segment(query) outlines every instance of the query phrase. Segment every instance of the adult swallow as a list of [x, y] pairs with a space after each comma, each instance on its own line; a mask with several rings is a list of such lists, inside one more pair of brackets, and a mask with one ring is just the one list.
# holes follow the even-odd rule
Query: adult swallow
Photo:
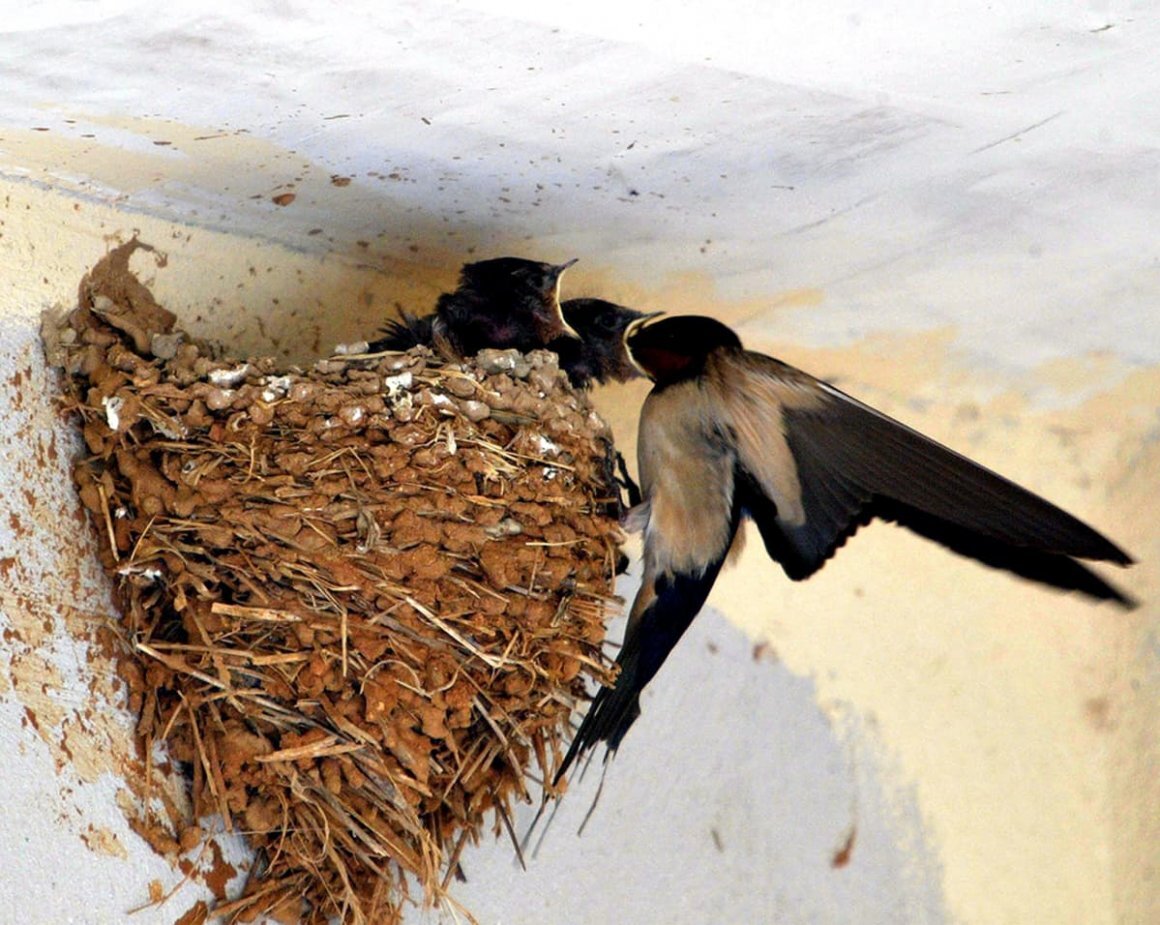
[[466, 264], [462, 267], [456, 291], [440, 295], [433, 315], [421, 317], [404, 314], [401, 320], [389, 322], [382, 330], [385, 336], [369, 344], [370, 351], [405, 350], [420, 344], [432, 347], [455, 357], [469, 357], [486, 348], [514, 348], [524, 352], [541, 347], [558, 338], [578, 336], [563, 317], [559, 297], [560, 280], [564, 271], [575, 263], [576, 259], [557, 265], [513, 257], [503, 257]]
[[1047, 584], [1132, 606], [1131, 600], [1076, 560], [1087, 559], [1129, 565], [1133, 560], [1115, 544], [1060, 508], [818, 379], [773, 358], [744, 349], [735, 332], [712, 318], [685, 315], [629, 325], [626, 342], [630, 357], [655, 384], [640, 411], [638, 464], [644, 503], [629, 516], [644, 528], [643, 583], [631, 607], [616, 682], [598, 691], [555, 777], [557, 783], [578, 756], [603, 740], [613, 754], [639, 712], [639, 696], [702, 607], [745, 518], [755, 521], [768, 553], [794, 581], [810, 577], [860, 527], [876, 517], [893, 521], [962, 554]]

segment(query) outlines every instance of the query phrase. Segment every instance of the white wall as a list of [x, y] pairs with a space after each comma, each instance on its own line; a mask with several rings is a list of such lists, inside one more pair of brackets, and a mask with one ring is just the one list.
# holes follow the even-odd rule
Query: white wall
[[[67, 480], [70, 431], [57, 420], [36, 337], [41, 309], [71, 304], [81, 273], [105, 251], [107, 236], [140, 233], [170, 255], [163, 270], [140, 262], [163, 301], [197, 329], [238, 345], [301, 357], [370, 331], [395, 301], [422, 309], [469, 253], [581, 257], [565, 288], [653, 307], [714, 313], [736, 325], [748, 343], [803, 366], [1049, 496], [1115, 537], [1141, 561], [1121, 582], [1146, 603], [1131, 615], [1019, 584], [880, 524], [859, 534], [815, 580], [792, 586], [753, 545], [650, 690], [582, 838], [574, 835], [600, 781], [597, 767], [567, 796], [530, 871], [514, 869], [507, 845], [484, 845], [470, 856], [460, 897], [486, 922], [1152, 922], [1160, 919], [1157, 608], [1160, 351], [1158, 38], [1152, 4], [860, 4], [803, 12], [798, 4], [727, 2], [708, 12], [637, 0], [615, 4], [286, 2], [182, 5], [181, 12], [129, 0], [48, 1], [0, 18], [0, 222], [0, 382], [5, 393], [0, 611], [0, 738], [6, 754], [0, 815], [0, 905], [24, 922], [108, 922], [180, 878], [127, 829], [117, 799], [134, 759], [107, 662], [89, 640], [110, 607]], [[628, 449], [642, 387], [638, 383], [598, 397]], [[133, 922], [171, 922], [194, 901], [195, 886]], [[830, 863], [853, 831], [849, 864]]]

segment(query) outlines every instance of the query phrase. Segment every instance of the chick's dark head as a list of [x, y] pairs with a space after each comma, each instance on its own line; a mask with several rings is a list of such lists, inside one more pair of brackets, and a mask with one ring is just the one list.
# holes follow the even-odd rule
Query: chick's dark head
[[513, 257], [502, 257], [466, 264], [462, 267], [458, 289], [440, 299], [438, 310], [453, 331], [460, 330], [466, 332], [474, 350], [490, 347], [527, 350], [545, 346], [556, 337], [576, 335], [563, 319], [559, 301], [559, 287], [562, 274], [575, 260], [557, 265]]
[[627, 328], [635, 321], [653, 316], [622, 305], [596, 298], [578, 298], [565, 301], [562, 305], [564, 319], [579, 333], [579, 340], [559, 338], [548, 346], [560, 356], [560, 365], [567, 373], [573, 385], [582, 388], [609, 380], [626, 381], [641, 374], [633, 364], [626, 349], [624, 338]]

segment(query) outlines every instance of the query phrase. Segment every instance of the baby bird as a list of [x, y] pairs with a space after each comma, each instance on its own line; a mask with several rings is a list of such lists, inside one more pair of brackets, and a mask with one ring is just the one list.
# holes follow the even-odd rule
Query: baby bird
[[466, 264], [462, 267], [457, 290], [439, 296], [433, 315], [418, 317], [404, 314], [401, 320], [389, 322], [383, 329], [384, 336], [370, 343], [369, 351], [404, 350], [423, 344], [455, 358], [471, 356], [486, 348], [514, 348], [524, 352], [541, 347], [558, 338], [576, 338], [576, 333], [564, 319], [559, 302], [559, 287], [563, 272], [575, 263], [575, 259], [555, 265], [514, 257], [503, 257]]
[[561, 303], [564, 320], [578, 333], [578, 338], [557, 338], [546, 346], [558, 355], [561, 368], [565, 370], [572, 385], [577, 388], [588, 388], [594, 383], [603, 384], [611, 380], [622, 382], [642, 375], [629, 356], [625, 342], [625, 331], [634, 321], [654, 317], [657, 313], [645, 314], [628, 307], [597, 298], [574, 298]]

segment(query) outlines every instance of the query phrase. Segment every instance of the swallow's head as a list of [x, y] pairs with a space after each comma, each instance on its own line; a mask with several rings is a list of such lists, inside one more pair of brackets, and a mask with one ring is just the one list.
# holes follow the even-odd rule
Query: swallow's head
[[513, 257], [503, 257], [466, 264], [461, 269], [459, 292], [469, 295], [472, 300], [490, 314], [530, 325], [541, 346], [558, 337], [566, 336], [575, 338], [579, 336], [564, 319], [559, 300], [560, 281], [564, 271], [575, 263], [576, 259], [557, 265]]
[[570, 299], [562, 304], [564, 318], [579, 334], [582, 343], [573, 350], [560, 350], [562, 363], [575, 384], [578, 372], [582, 379], [602, 382], [608, 379], [626, 381], [641, 374], [628, 355], [625, 343], [625, 332], [631, 323], [654, 317], [660, 313], [643, 313], [634, 309], [601, 299], [589, 298]]
[[724, 324], [710, 317], [689, 315], [663, 318], [650, 322], [648, 317], [632, 321], [625, 332], [624, 341], [629, 358], [642, 374], [653, 380], [660, 386], [701, 375], [709, 354], [721, 348], [740, 349], [742, 345], [736, 334]]

